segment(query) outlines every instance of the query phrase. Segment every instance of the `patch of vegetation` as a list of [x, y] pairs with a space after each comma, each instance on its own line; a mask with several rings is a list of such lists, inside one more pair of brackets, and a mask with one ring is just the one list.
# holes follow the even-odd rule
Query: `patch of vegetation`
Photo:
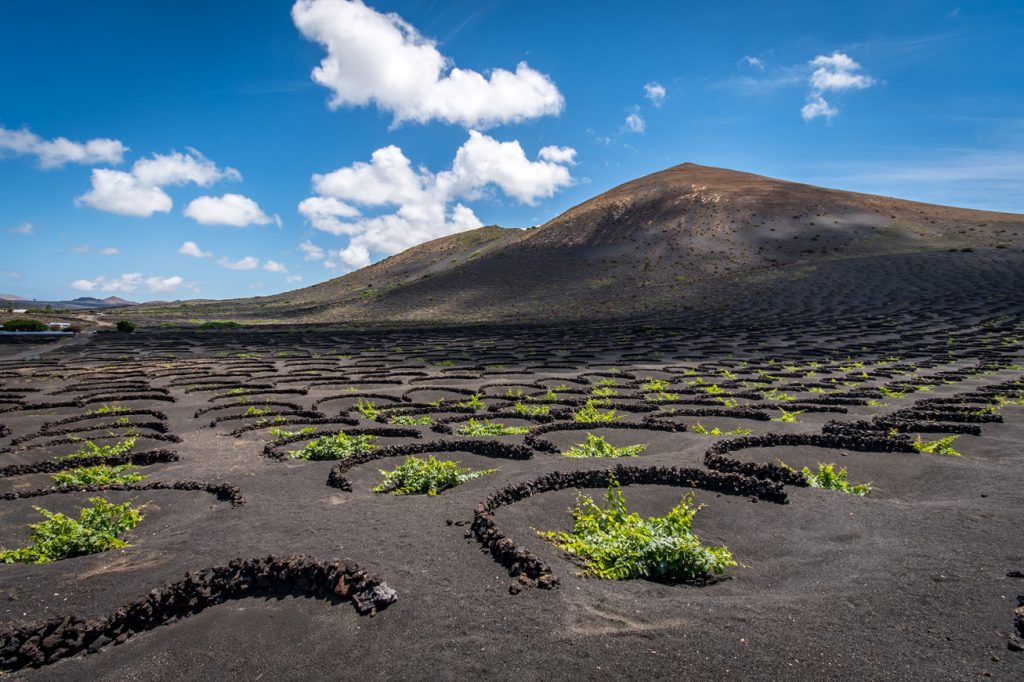
[[786, 423], [793, 423], [797, 422], [797, 416], [807, 411], [805, 410], [798, 410], [790, 411], [780, 408], [781, 416], [771, 420]]
[[116, 405], [109, 406], [105, 404], [101, 407], [90, 411], [86, 414], [95, 415], [115, 413], [126, 412], [128, 408]]
[[306, 435], [315, 433], [317, 427], [309, 426], [310, 427], [305, 427], [297, 431], [291, 431], [276, 427], [270, 427], [269, 432], [276, 438], [287, 438], [299, 435]]
[[641, 387], [644, 391], [657, 392], [664, 391], [669, 387], [670, 383], [669, 381], [662, 379], [654, 379], [648, 376]]
[[486, 407], [485, 403], [481, 399], [481, 394], [473, 394], [468, 400], [456, 403], [460, 407], [476, 410], [484, 409]]
[[619, 395], [618, 391], [608, 386], [599, 386], [591, 389], [591, 395], [593, 395], [602, 398], [608, 398]]
[[61, 472], [51, 475], [51, 479], [57, 488], [64, 490], [83, 486], [129, 484], [143, 480], [146, 476], [134, 472], [135, 466], [128, 464], [113, 466], [101, 465], [79, 468]]
[[953, 442], [957, 440], [960, 436], [954, 435], [932, 441], [924, 441], [918, 436], [916, 440], [910, 444], [919, 452], [931, 454], [938, 454], [950, 456], [961, 456], [959, 452], [953, 448]]
[[722, 436], [726, 435], [731, 436], [737, 436], [748, 435], [754, 432], [749, 428], [739, 427], [728, 431], [724, 431], [718, 427], [714, 427], [710, 429], [706, 428], [699, 422], [689, 428], [693, 432], [702, 435]]
[[259, 408], [254, 406], [250, 406], [246, 411], [243, 416], [263, 416], [268, 414], [272, 411], [269, 407], [265, 408]]
[[[823, 464], [819, 463], [817, 472], [812, 471], [809, 467], [804, 466], [800, 472], [803, 476], [809, 487], [836, 491], [859, 496], [865, 496], [870, 492], [872, 487], [870, 483], [860, 484], [850, 484], [847, 479], [847, 470], [843, 468], [836, 472], [834, 464]], [[780, 460], [780, 465], [785, 469], [794, 473], [797, 471]]]
[[116, 325], [117, 332], [128, 333], [132, 333], [136, 331], [136, 327], [135, 323], [129, 320], [119, 320]]
[[224, 320], [211, 320], [209, 321], [205, 321], [198, 325], [198, 329], [235, 329], [242, 326], [236, 321]]
[[580, 496], [572, 512], [573, 528], [570, 533], [538, 532], [541, 536], [584, 563], [585, 573], [599, 578], [617, 580], [641, 578], [678, 581], [706, 580], [723, 572], [725, 568], [737, 565], [732, 555], [725, 547], [703, 545], [692, 529], [692, 520], [701, 506], [694, 506], [692, 496], [687, 496], [663, 517], [642, 518], [639, 514], [628, 512], [619, 483], [613, 479], [607, 491], [605, 508], [601, 508], [588, 496]]
[[785, 393], [773, 388], [772, 389], [761, 393], [762, 399], [770, 401], [793, 401], [797, 398], [789, 394]]
[[396, 425], [421, 426], [426, 426], [434, 424], [433, 419], [430, 415], [398, 415], [390, 418], [388, 423]]
[[473, 471], [470, 467], [460, 468], [455, 461], [439, 461], [432, 455], [425, 459], [413, 456], [390, 472], [379, 470], [384, 477], [384, 481], [372, 489], [376, 492], [396, 494], [396, 495], [423, 494], [434, 496], [443, 491], [479, 477], [495, 472], [497, 468]]
[[548, 415], [550, 411], [550, 406], [546, 405], [530, 405], [520, 401], [515, 403], [512, 410], [517, 414], [529, 417], [536, 416]]
[[594, 400], [588, 400], [585, 405], [573, 413], [573, 420], [577, 422], [588, 423], [610, 423], [624, 418], [618, 415], [614, 409], [605, 411], [599, 410], [596, 406]]
[[900, 391], [886, 388], [885, 386], [880, 386], [878, 389], [880, 393], [884, 396], [888, 398], [898, 399], [904, 397], [907, 393], [904, 391]]
[[524, 434], [529, 431], [529, 427], [523, 426], [506, 426], [500, 423], [485, 420], [479, 421], [472, 418], [458, 429], [459, 435], [474, 436], [506, 436], [511, 435]]
[[120, 536], [136, 527], [143, 519], [142, 513], [129, 502], [116, 505], [100, 497], [89, 499], [91, 506], [81, 509], [77, 520], [60, 513], [51, 512], [40, 507], [33, 508], [44, 516], [45, 520], [31, 525], [30, 546], [8, 550], [0, 550], [0, 563], [28, 563], [35, 564], [48, 563], [62, 559], [91, 554], [126, 546]]
[[351, 435], [343, 433], [337, 433], [315, 439], [299, 450], [289, 452], [290, 458], [311, 461], [319, 461], [344, 459], [357, 454], [361, 454], [377, 447], [373, 442], [377, 436], [363, 434]]
[[113, 444], [100, 446], [89, 440], [86, 440], [81, 448], [74, 453], [54, 458], [58, 461], [65, 461], [93, 457], [106, 458], [128, 453], [134, 448], [137, 438], [135, 437], [131, 437]]
[[634, 457], [646, 450], [648, 444], [640, 444], [621, 447], [614, 447], [604, 438], [588, 433], [586, 442], [575, 446], [562, 454], [567, 457], [578, 458], [605, 458]]
[[376, 404], [371, 401], [361, 399], [354, 405], [355, 409], [367, 419], [374, 419], [379, 415], [381, 410]]
[[655, 402], [668, 402], [680, 400], [680, 394], [668, 392], [660, 391], [654, 394], [649, 394], [644, 396], [645, 400]]
[[12, 331], [35, 332], [47, 331], [50, 328], [45, 323], [39, 320], [28, 318], [14, 318], [4, 322], [2, 327], [4, 331]]

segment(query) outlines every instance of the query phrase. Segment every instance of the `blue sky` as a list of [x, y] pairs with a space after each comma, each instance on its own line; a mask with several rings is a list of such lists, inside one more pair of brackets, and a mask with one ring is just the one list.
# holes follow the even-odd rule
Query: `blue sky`
[[117, 295], [136, 300], [246, 296], [272, 293], [323, 281], [422, 241], [480, 224], [533, 226], [621, 182], [688, 161], [846, 189], [956, 205], [1024, 213], [1024, 7], [1018, 2], [676, 2], [384, 1], [315, 0], [243, 2], [155, 1], [5, 3], [0, 13], [0, 292], [44, 299]]

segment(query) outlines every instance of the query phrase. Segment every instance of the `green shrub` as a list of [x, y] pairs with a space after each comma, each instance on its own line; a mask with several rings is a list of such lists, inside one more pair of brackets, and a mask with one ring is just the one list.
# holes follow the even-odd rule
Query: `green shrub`
[[[837, 472], [834, 464], [824, 464], [818, 463], [818, 472], [814, 472], [808, 467], [803, 467], [800, 473], [802, 474], [809, 487], [838, 491], [859, 496], [865, 496], [870, 492], [872, 487], [870, 483], [851, 485], [847, 480], [847, 470], [843, 467]], [[780, 466], [793, 472], [797, 471], [780, 460]]]
[[375, 419], [380, 414], [380, 410], [376, 404], [371, 401], [361, 399], [354, 405], [355, 409], [367, 419]]
[[669, 387], [670, 383], [669, 381], [662, 379], [654, 379], [650, 377], [647, 377], [645, 383], [643, 383], [641, 387], [644, 391], [657, 392], [665, 391]]
[[8, 320], [3, 323], [3, 331], [26, 331], [33, 332], [46, 331], [50, 328], [45, 323], [39, 320], [28, 318], [17, 318]]
[[146, 476], [132, 472], [136, 468], [129, 464], [115, 466], [101, 465], [79, 468], [61, 472], [51, 475], [51, 479], [56, 487], [62, 489], [67, 489], [85, 486], [98, 485], [132, 484], [143, 480]]
[[680, 394], [668, 392], [660, 391], [652, 395], [645, 395], [645, 400], [656, 402], [665, 402], [678, 401], [680, 398]]
[[124, 412], [128, 410], [128, 408], [122, 406], [114, 405], [109, 406], [105, 404], [103, 406], [88, 412], [88, 414], [93, 415], [107, 414]]
[[933, 441], [924, 441], [918, 436], [916, 440], [910, 444], [919, 452], [933, 454], [939, 454], [953, 456], [960, 456], [959, 452], [953, 448], [952, 444], [960, 436], [953, 435]]
[[276, 427], [270, 427], [269, 432], [276, 438], [287, 438], [298, 435], [306, 435], [314, 433], [317, 429], [310, 425], [309, 427], [305, 427], [297, 431], [291, 431]]
[[484, 409], [486, 405], [481, 399], [481, 394], [473, 394], [468, 400], [456, 403], [460, 407], [476, 410]]
[[611, 458], [636, 456], [646, 450], [648, 444], [640, 444], [615, 448], [604, 438], [588, 433], [586, 442], [576, 446], [563, 453], [566, 457], [581, 458]]
[[129, 320], [119, 320], [116, 325], [117, 331], [125, 333], [132, 333], [136, 331], [136, 327], [135, 323]]
[[788, 423], [795, 423], [799, 414], [806, 412], [806, 410], [800, 410], [788, 411], [780, 407], [781, 417], [773, 418], [772, 421]]
[[414, 494], [423, 494], [434, 496], [443, 491], [468, 481], [494, 472], [497, 469], [490, 469], [474, 471], [470, 468], [459, 468], [455, 461], [439, 461], [432, 455], [425, 459], [412, 456], [392, 471], [379, 471], [385, 477], [383, 482], [375, 487], [374, 491], [401, 495]]
[[624, 418], [616, 414], [615, 410], [602, 411], [597, 408], [594, 400], [588, 400], [585, 405], [578, 410], [573, 415], [573, 420], [578, 422], [587, 423], [610, 423]]
[[550, 406], [546, 405], [529, 405], [522, 402], [516, 402], [513, 407], [514, 412], [521, 415], [529, 417], [534, 416], [540, 416], [549, 414], [550, 410]]
[[497, 422], [493, 422], [485, 420], [480, 421], [470, 418], [469, 421], [462, 425], [458, 430], [459, 435], [474, 436], [502, 436], [524, 434], [529, 431], [529, 427], [507, 426]]
[[787, 393], [781, 392], [777, 389], [772, 389], [767, 391], [763, 391], [761, 395], [764, 400], [773, 401], [794, 401], [795, 397]]
[[0, 550], [0, 563], [47, 563], [65, 558], [86, 555], [126, 546], [125, 542], [118, 537], [137, 526], [143, 518], [139, 509], [132, 507], [130, 502], [116, 505], [100, 497], [89, 499], [92, 506], [81, 509], [77, 520], [60, 513], [54, 513], [39, 507], [33, 508], [47, 519], [31, 525], [30, 546], [9, 550]]
[[231, 329], [238, 328], [241, 326], [238, 322], [232, 321], [219, 321], [213, 320], [204, 322], [198, 325], [198, 329]]
[[134, 448], [137, 438], [135, 437], [129, 437], [122, 441], [109, 445], [100, 446], [89, 440], [86, 440], [81, 448], [77, 451], [68, 455], [56, 457], [56, 461], [65, 461], [90, 457], [98, 457], [103, 458], [115, 456], [130, 452]]
[[433, 418], [429, 415], [397, 415], [389, 418], [389, 423], [396, 425], [421, 426], [433, 425]]
[[290, 458], [312, 461], [334, 460], [343, 459], [357, 454], [361, 454], [377, 447], [373, 442], [377, 436], [363, 434], [353, 435], [338, 433], [314, 439], [303, 448], [289, 453]]
[[726, 547], [704, 546], [692, 531], [692, 521], [700, 506], [694, 508], [692, 494], [686, 497], [664, 517], [643, 518], [638, 514], [628, 512], [619, 483], [613, 479], [607, 491], [605, 508], [598, 507], [590, 496], [580, 496], [572, 513], [574, 527], [570, 533], [542, 532], [538, 534], [584, 563], [586, 573], [599, 578], [616, 580], [642, 578], [664, 580], [705, 580], [722, 573], [726, 568], [737, 564]]
[[724, 436], [722, 435], [737, 436], [748, 435], [752, 433], [752, 429], [749, 428], [739, 427], [729, 431], [723, 431], [720, 427], [715, 427], [708, 429], [698, 422], [689, 429], [694, 433], [702, 435]]

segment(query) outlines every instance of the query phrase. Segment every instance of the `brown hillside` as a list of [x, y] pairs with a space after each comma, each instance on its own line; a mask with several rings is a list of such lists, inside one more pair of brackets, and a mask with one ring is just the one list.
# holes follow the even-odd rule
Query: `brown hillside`
[[625, 183], [569, 210], [539, 228], [520, 230], [486, 227], [426, 243], [346, 276], [281, 295], [187, 307], [194, 317], [236, 316], [317, 321], [405, 322], [535, 321], [654, 315], [718, 304], [839, 261], [873, 259], [925, 252], [1000, 249], [1019, 251], [1024, 244], [1024, 216], [949, 207], [828, 189], [687, 163]]

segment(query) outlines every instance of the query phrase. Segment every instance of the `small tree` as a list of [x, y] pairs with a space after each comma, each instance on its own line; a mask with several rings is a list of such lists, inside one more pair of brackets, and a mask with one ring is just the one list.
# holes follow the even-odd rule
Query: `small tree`
[[50, 327], [40, 320], [28, 318], [16, 318], [3, 322], [3, 329], [6, 331], [28, 331], [32, 332], [47, 331]]
[[128, 333], [132, 333], [136, 331], [136, 326], [133, 321], [127, 320], [121, 320], [117, 322], [116, 328], [120, 332]]

